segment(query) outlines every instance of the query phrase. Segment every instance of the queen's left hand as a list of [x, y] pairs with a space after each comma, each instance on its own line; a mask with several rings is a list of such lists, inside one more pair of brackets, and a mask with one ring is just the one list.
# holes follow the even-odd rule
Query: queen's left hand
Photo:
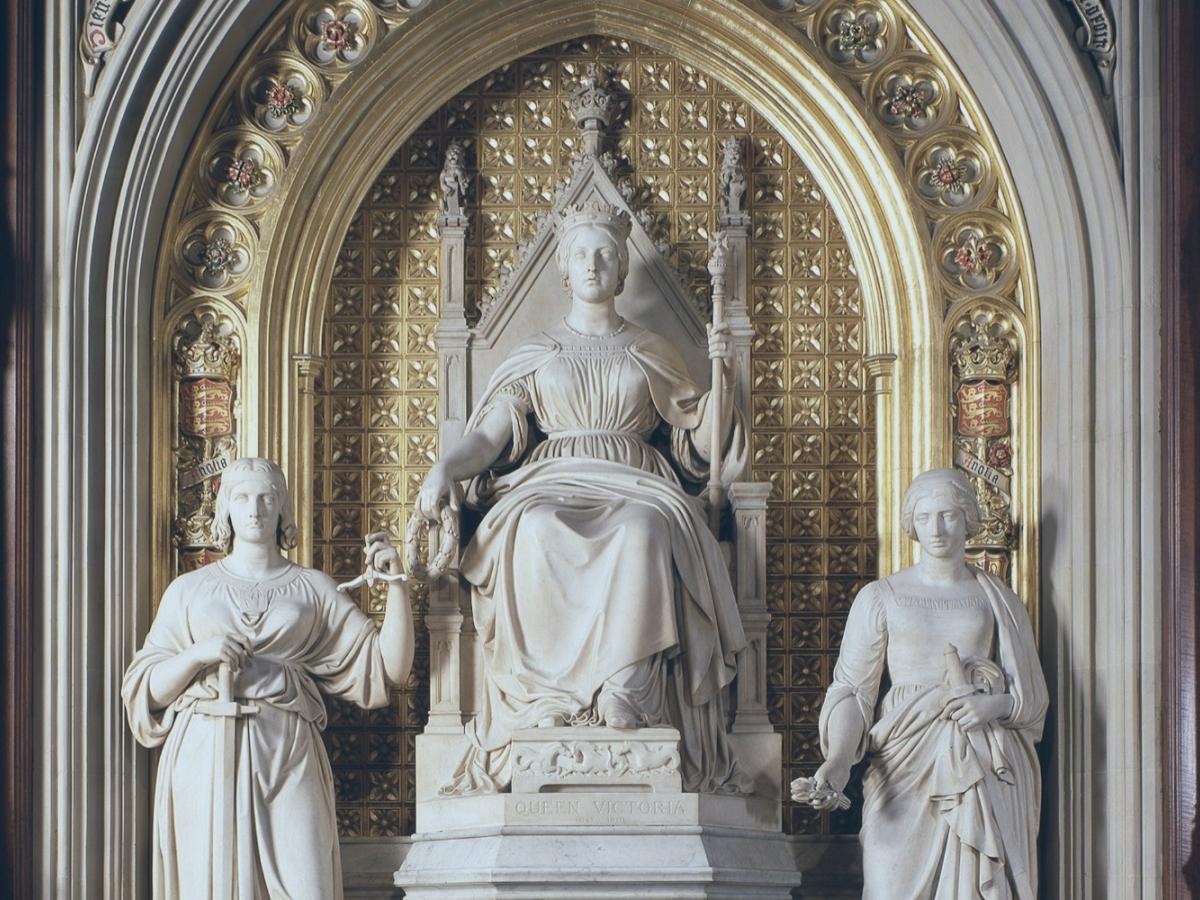
[[[708, 355], [711, 360], [721, 359], [727, 376], [732, 376], [734, 364], [735, 353], [730, 329], [727, 323], [723, 323], [715, 327], [710, 322], [707, 326], [708, 340]], [[732, 378], [727, 377], [727, 386], [731, 386]]]

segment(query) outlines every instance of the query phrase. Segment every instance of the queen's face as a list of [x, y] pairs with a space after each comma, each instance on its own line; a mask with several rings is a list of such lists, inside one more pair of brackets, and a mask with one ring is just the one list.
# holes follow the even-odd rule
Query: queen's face
[[967, 525], [963, 512], [948, 493], [935, 492], [923, 498], [916, 504], [913, 515], [913, 526], [924, 553], [937, 558], [950, 559], [963, 556], [967, 532]]
[[620, 275], [620, 263], [619, 252], [612, 239], [604, 230], [585, 224], [576, 229], [569, 236], [570, 243], [567, 258], [567, 276], [572, 295], [585, 303], [610, 303], [615, 296]]
[[228, 505], [231, 524], [236, 540], [252, 544], [272, 544], [276, 542], [281, 510], [281, 500], [271, 479], [264, 476], [251, 476], [238, 481], [231, 489]]

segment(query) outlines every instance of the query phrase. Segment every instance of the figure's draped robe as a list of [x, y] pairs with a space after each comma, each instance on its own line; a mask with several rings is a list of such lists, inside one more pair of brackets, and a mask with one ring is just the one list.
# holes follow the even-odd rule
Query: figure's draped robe
[[[472, 587], [474, 619], [483, 646], [485, 687], [481, 709], [466, 730], [473, 747], [446, 793], [502, 790], [508, 782], [508, 748], [513, 732], [551, 716], [586, 722], [600, 688], [610, 679], [647, 725], [673, 725], [681, 731], [682, 774], [688, 791], [742, 791], [746, 786], [726, 743], [723, 692], [736, 673], [735, 654], [746, 644], [731, 583], [718, 543], [707, 528], [704, 504], [684, 491], [678, 475], [651, 440], [666, 422], [670, 454], [679, 470], [696, 482], [707, 477], [707, 464], [695, 445], [707, 443], [707, 434], [697, 433], [709, 398], [690, 379], [677, 352], [660, 336], [630, 326], [617, 336], [589, 341], [560, 327], [526, 341], [496, 372], [467, 426], [468, 432], [497, 407], [509, 412], [514, 439], [494, 468], [471, 485], [471, 497], [489, 510], [464, 553], [460, 570]], [[745, 442], [740, 421], [735, 421], [725, 455], [730, 479], [744, 466]]]
[[[923, 900], [1036, 900], [1036, 840], [1040, 801], [1040, 770], [1033, 743], [1040, 739], [1048, 696], [1027, 613], [1014, 593], [994, 575], [977, 572], [977, 593], [951, 602], [896, 594], [887, 578], [864, 587], [851, 608], [831, 686], [822, 709], [820, 727], [823, 754], [828, 757], [828, 721], [834, 709], [847, 702], [856, 705], [865, 733], [854, 759], [868, 756], [860, 837], [864, 856], [864, 900], [915, 898]], [[983, 645], [1005, 681], [998, 689], [1014, 698], [1011, 715], [968, 733], [942, 715], [950, 690], [945, 681], [944, 645], [912, 647], [913, 640], [930, 644], [933, 628], [921, 628], [920, 614], [938, 616], [936, 632], [960, 648]], [[891, 684], [881, 701], [876, 702], [885, 667]]]
[[276, 577], [254, 582], [234, 575], [219, 562], [180, 576], [167, 588], [144, 646], [127, 669], [121, 693], [134, 737], [146, 747], [163, 747], [158, 766], [154, 809], [153, 892], [156, 900], [211, 900], [214, 777], [219, 721], [195, 710], [196, 701], [217, 699], [216, 670], [193, 682], [170, 706], [154, 711], [148, 688], [153, 667], [207, 638], [236, 633], [249, 637], [252, 648], [247, 664], [234, 676], [234, 697], [258, 704], [258, 713], [236, 719], [235, 866], [238, 900], [336, 900], [343, 897], [332, 773], [320, 733], [326, 723], [326, 708], [317, 688], [370, 709], [386, 705], [389, 693], [374, 623], [322, 573], [293, 565]]

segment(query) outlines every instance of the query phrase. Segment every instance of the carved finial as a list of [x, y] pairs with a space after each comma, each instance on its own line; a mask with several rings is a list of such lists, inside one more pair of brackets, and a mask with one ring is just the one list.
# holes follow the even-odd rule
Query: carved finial
[[723, 231], [719, 231], [709, 238], [709, 260], [707, 266], [709, 274], [715, 280], [724, 277], [727, 271], [730, 248], [727, 234]]
[[722, 160], [720, 174], [720, 187], [719, 214], [723, 217], [743, 215], [746, 187], [746, 179], [743, 164], [743, 153], [742, 140], [731, 134], [722, 143]]
[[458, 139], [452, 139], [447, 146], [444, 164], [439, 180], [442, 193], [441, 200], [441, 212], [443, 216], [464, 216], [467, 187], [467, 178], [465, 170], [465, 145]]
[[632, 228], [632, 221], [628, 213], [613, 205], [597, 199], [591, 199], [581, 203], [568, 205], [561, 210], [558, 217], [557, 234], [560, 239], [571, 230], [583, 224], [595, 225], [614, 232], [614, 236], [623, 242], [628, 239]]
[[1010, 324], [1006, 319], [989, 311], [981, 311], [961, 321], [954, 331], [951, 342], [952, 362], [955, 376], [961, 381], [987, 380], [991, 381], [1010, 382], [1016, 374], [1018, 355], [1018, 343]]
[[608, 80], [607, 72], [595, 63], [590, 63], [570, 99], [570, 109], [575, 122], [582, 130], [584, 152], [591, 157], [599, 156], [604, 132], [612, 123], [618, 108], [615, 96], [605, 87]]

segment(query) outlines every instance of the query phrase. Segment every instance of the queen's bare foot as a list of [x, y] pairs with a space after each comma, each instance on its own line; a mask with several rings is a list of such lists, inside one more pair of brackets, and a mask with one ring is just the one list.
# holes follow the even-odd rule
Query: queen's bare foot
[[538, 721], [537, 726], [539, 728], [550, 728], [563, 727], [565, 724], [565, 720], [562, 716], [552, 715], [544, 718]]

